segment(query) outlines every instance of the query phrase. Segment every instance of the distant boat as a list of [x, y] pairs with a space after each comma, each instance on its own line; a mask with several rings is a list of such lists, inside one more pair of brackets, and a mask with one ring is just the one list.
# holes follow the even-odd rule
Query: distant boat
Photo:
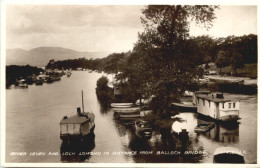
[[47, 76], [46, 82], [49, 83], [53, 83], [54, 79], [53, 77], [49, 76], [48, 78]]
[[111, 107], [118, 108], [123, 108], [126, 107], [124, 108], [128, 107], [132, 107], [133, 105], [133, 103], [111, 103]]
[[36, 81], [36, 85], [43, 85], [44, 80], [42, 78], [38, 78]]
[[82, 71], [84, 69], [82, 68], [77, 68], [78, 71]]
[[66, 73], [67, 77], [70, 77], [72, 73], [73, 72], [69, 71]]
[[[77, 114], [70, 117], [64, 116], [62, 120], [60, 122], [60, 138], [64, 141], [68, 142], [69, 143], [74, 140], [81, 140], [91, 133], [93, 133], [95, 128], [95, 124], [94, 119], [95, 121], [95, 117], [94, 113], [90, 112], [84, 112], [84, 105], [81, 106], [83, 106], [83, 112], [81, 112], [81, 110], [78, 106], [77, 110]], [[83, 105], [83, 91], [82, 93], [82, 103]]]
[[22, 79], [18, 81], [18, 86], [21, 88], [28, 88], [28, 84], [25, 83], [27, 82], [23, 79]]
[[135, 132], [137, 136], [141, 138], [145, 138], [150, 139], [152, 135], [152, 130], [151, 126], [148, 122], [143, 120], [138, 120], [140, 121], [136, 121], [135, 124]]
[[194, 132], [199, 133], [203, 133], [207, 132], [215, 126], [215, 123], [214, 122], [210, 122], [208, 123], [202, 123], [197, 126], [194, 128]]
[[213, 163], [245, 163], [244, 157], [241, 150], [237, 149], [238, 148], [228, 147], [221, 147], [217, 148], [214, 152], [213, 161]]

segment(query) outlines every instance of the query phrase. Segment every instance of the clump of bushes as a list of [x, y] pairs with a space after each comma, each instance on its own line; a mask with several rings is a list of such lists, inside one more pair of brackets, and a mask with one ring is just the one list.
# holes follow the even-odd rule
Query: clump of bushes
[[96, 94], [99, 101], [102, 106], [107, 106], [112, 102], [113, 98], [113, 89], [108, 86], [109, 79], [108, 81], [107, 77], [103, 76], [100, 78], [99, 78], [96, 85], [97, 85], [96, 90]]

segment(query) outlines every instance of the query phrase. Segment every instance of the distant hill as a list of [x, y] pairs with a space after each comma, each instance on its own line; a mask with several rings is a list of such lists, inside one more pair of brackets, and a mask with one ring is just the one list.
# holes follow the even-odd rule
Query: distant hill
[[49, 61], [49, 60], [54, 59], [55, 61], [59, 60], [74, 59], [86, 57], [84, 58], [88, 59], [93, 58], [93, 59], [105, 57], [109, 55], [109, 52], [81, 52], [69, 49], [58, 47], [39, 47], [30, 50], [16, 49], [7, 49], [6, 52], [6, 65], [26, 65], [28, 64], [33, 66], [42, 67], [47, 65]]

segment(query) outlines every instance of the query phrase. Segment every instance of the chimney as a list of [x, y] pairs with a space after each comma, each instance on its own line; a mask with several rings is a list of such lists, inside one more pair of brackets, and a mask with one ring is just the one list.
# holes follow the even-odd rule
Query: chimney
[[81, 110], [79, 106], [77, 109], [77, 115], [80, 116], [81, 116]]

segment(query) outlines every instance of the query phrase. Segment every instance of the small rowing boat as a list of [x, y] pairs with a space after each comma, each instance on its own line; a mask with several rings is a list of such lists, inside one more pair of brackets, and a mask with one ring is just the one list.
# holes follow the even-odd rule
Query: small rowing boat
[[133, 103], [111, 103], [111, 107], [118, 108], [123, 108], [132, 107], [133, 105]]

